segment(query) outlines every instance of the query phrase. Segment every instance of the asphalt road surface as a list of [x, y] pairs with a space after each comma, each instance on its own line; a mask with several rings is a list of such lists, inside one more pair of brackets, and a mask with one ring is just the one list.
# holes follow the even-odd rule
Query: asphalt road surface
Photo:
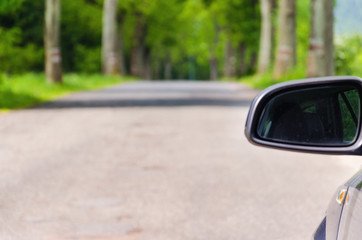
[[360, 158], [328, 156], [286, 152], [253, 146], [246, 141], [243, 131], [249, 104], [257, 92], [235, 83], [170, 82], [141, 82], [124, 84], [101, 90], [70, 95], [59, 100], [29, 109], [0, 114], [0, 239], [5, 240], [198, 240], [271, 239], [290, 240], [309, 239], [322, 218], [328, 203], [335, 193], [337, 186], [342, 184], [358, 170], [361, 163]]

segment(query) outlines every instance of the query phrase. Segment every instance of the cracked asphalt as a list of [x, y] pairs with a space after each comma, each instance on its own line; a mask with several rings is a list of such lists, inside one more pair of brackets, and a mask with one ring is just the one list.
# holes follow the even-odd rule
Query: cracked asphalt
[[243, 131], [249, 104], [257, 92], [237, 83], [197, 82], [167, 82], [142, 82], [128, 83], [100, 90], [74, 94], [32, 108], [0, 114], [0, 239], [9, 240], [203, 240], [238, 239], [309, 239], [322, 218], [328, 203], [335, 193], [336, 188], [358, 171], [361, 161], [356, 157], [329, 156], [287, 152], [252, 146], [246, 141]]

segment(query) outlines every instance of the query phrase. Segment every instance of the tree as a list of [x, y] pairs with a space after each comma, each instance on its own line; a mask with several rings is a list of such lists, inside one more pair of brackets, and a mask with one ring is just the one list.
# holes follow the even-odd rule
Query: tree
[[117, 17], [117, 12], [118, 0], [105, 0], [103, 10], [103, 20], [102, 43], [102, 64], [103, 74], [108, 75], [119, 75], [119, 51], [118, 46]]
[[132, 41], [133, 43], [131, 51], [131, 73], [133, 76], [142, 77], [144, 74], [144, 63], [145, 35], [146, 29], [145, 25], [144, 16], [142, 12], [138, 11], [135, 12], [136, 23], [134, 31], [134, 33]]
[[257, 52], [259, 47], [257, 43], [260, 38], [260, 5], [258, 0], [229, 0], [227, 1], [223, 1], [225, 5], [224, 7], [225, 21], [222, 26], [228, 38], [232, 43], [233, 50], [231, 52], [225, 51], [225, 56], [229, 55], [231, 58], [229, 62], [223, 63], [229, 65], [231, 69], [231, 76], [235, 76], [237, 72], [239, 77], [254, 71], [257, 58]]
[[233, 46], [231, 41], [229, 40], [225, 42], [224, 59], [224, 67], [223, 76], [227, 78], [231, 78], [235, 77], [236, 71], [235, 67], [236, 63], [235, 49]]
[[102, 46], [102, 20], [103, 4], [104, 0], [91, 1], [87, 0], [62, 0], [62, 4], [61, 8], [62, 10], [61, 27], [62, 31], [61, 38], [62, 60], [62, 66], [63, 72], [102, 73], [102, 56], [101, 52]]
[[258, 60], [258, 73], [263, 73], [269, 70], [272, 61], [274, 36], [274, 31], [272, 15], [273, 11], [273, 7], [275, 3], [275, 0], [261, 0], [261, 14], [262, 20], [261, 27], [260, 46]]
[[219, 77], [219, 67], [218, 50], [218, 46], [222, 44], [220, 44], [220, 35], [221, 31], [220, 22], [222, 22], [223, 14], [221, 13], [225, 12], [224, 3], [220, 1], [216, 0], [202, 0], [205, 7], [205, 12], [208, 13], [204, 15], [207, 17], [206, 21], [212, 23], [212, 25], [208, 26], [210, 28], [206, 31], [208, 34], [207, 38], [210, 41], [207, 41], [210, 55], [209, 58], [209, 76], [210, 80], [217, 80]]
[[350, 36], [348, 35], [344, 36], [336, 41], [335, 48], [335, 69], [337, 75], [351, 75], [362, 76], [362, 35], [357, 33]]
[[4, 0], [0, 2], [0, 52], [0, 72], [13, 73], [19, 73], [30, 70], [35, 71], [44, 71], [44, 54], [43, 50], [44, 42], [44, 35], [38, 33], [43, 32], [44, 24], [45, 1], [30, 1], [25, 2], [22, 0]]
[[213, 23], [214, 29], [214, 45], [210, 50], [210, 80], [217, 80], [218, 78], [218, 61], [216, 53], [216, 46], [218, 46], [219, 40], [220, 29], [215, 19], [214, 19]]
[[162, 74], [165, 79], [170, 79], [178, 74], [180, 77], [184, 71], [183, 67], [187, 50], [183, 49], [186, 40], [182, 33], [187, 25], [180, 18], [180, 10], [184, 10], [184, 2], [177, 0], [159, 0], [145, 1], [144, 7], [139, 9], [143, 12], [143, 33], [140, 39], [141, 47], [138, 49], [143, 52], [143, 62], [140, 64], [142, 76], [147, 79], [154, 78], [160, 78]]
[[278, 20], [279, 24], [278, 37], [278, 43], [276, 61], [274, 69], [274, 77], [278, 78], [296, 65], [296, 0], [280, 0], [279, 7]]
[[53, 82], [62, 83], [61, 57], [60, 42], [59, 38], [60, 28], [60, 0], [46, 0], [45, 21], [45, 31], [44, 35], [45, 53], [45, 67], [46, 77], [48, 81]]
[[309, 47], [307, 65], [307, 76], [310, 77], [333, 75], [334, 73], [334, 59], [333, 28], [333, 1], [327, 0], [311, 0], [311, 26], [309, 42]]
[[119, 11], [122, 13], [117, 15], [121, 15], [123, 16], [119, 17], [118, 23], [119, 21], [118, 45], [117, 43], [118, 50], [119, 64], [119, 71], [121, 75], [126, 75], [126, 70], [124, 54], [124, 24], [125, 16], [124, 18], [125, 12], [126, 11]]

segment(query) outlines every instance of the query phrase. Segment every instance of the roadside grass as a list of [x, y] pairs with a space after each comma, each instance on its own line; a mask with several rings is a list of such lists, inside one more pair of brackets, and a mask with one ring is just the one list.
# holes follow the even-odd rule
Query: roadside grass
[[290, 71], [281, 77], [277, 79], [273, 78], [273, 72], [271, 71], [261, 74], [254, 74], [256, 75], [247, 76], [237, 80], [239, 82], [245, 83], [247, 85], [253, 88], [258, 89], [263, 89], [277, 83], [279, 83], [291, 80], [301, 79], [306, 77], [305, 69], [301, 68], [297, 68]]
[[35, 105], [39, 103], [55, 99], [59, 97], [72, 92], [96, 89], [99, 88], [115, 84], [134, 80], [130, 77], [124, 77], [104, 76], [97, 74], [93, 75], [79, 74], [67, 74], [63, 75], [63, 84], [53, 84], [47, 83], [44, 74], [34, 73], [26, 73], [26, 74], [10, 76], [4, 74], [0, 75], [0, 111], [9, 111], [7, 110], [26, 108]]

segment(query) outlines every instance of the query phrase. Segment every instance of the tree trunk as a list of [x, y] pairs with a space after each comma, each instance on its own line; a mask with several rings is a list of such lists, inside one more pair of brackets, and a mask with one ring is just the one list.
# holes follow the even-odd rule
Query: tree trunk
[[256, 51], [252, 51], [251, 53], [249, 67], [249, 72], [254, 73], [256, 68], [257, 62], [257, 53]]
[[104, 0], [103, 16], [102, 49], [102, 64], [103, 74], [108, 75], [119, 75], [119, 50], [117, 30], [117, 22], [116, 18], [117, 18], [116, 14], [118, 2], [118, 0]]
[[176, 79], [180, 80], [185, 79], [183, 69], [184, 63], [183, 61], [179, 61], [178, 66], [180, 66], [177, 73], [178, 74], [178, 78]]
[[210, 80], [217, 80], [218, 78], [218, 60], [216, 56], [216, 50], [219, 43], [219, 38], [220, 28], [217, 23], [215, 19], [213, 20], [214, 32], [214, 40], [212, 48], [210, 50], [211, 57], [210, 58]]
[[145, 45], [144, 40], [145, 40], [143, 36], [142, 37], [140, 40], [140, 43], [138, 47], [137, 54], [138, 61], [137, 59], [138, 65], [138, 75], [136, 76], [143, 77], [144, 77], [145, 73]]
[[126, 67], [125, 64], [124, 50], [123, 35], [124, 35], [123, 30], [124, 26], [123, 25], [123, 21], [120, 21], [119, 28], [118, 43], [117, 48], [118, 46], [119, 65], [119, 71], [121, 75], [126, 75], [127, 73]]
[[274, 32], [272, 15], [273, 9], [273, 4], [274, 0], [261, 0], [261, 15], [262, 21], [260, 41], [260, 47], [258, 59], [258, 72], [259, 74], [268, 71], [270, 66], [271, 66], [273, 50], [273, 44]]
[[189, 57], [188, 62], [188, 66], [189, 80], [196, 80], [196, 66], [194, 57]]
[[276, 61], [274, 69], [274, 77], [278, 78], [284, 74], [296, 65], [296, 4], [295, 0], [280, 0], [279, 13], [279, 18], [278, 45], [277, 52]]
[[210, 58], [210, 80], [217, 80], [218, 78], [218, 61], [216, 57], [215, 56], [212, 56], [211, 60]]
[[161, 59], [157, 59], [154, 65], [154, 70], [153, 72], [154, 76], [153, 74], [153, 79], [160, 80], [161, 78], [161, 64], [162, 60]]
[[151, 49], [148, 47], [147, 46], [145, 50], [145, 54], [144, 71], [144, 78], [147, 80], [151, 80], [152, 78], [152, 66]]
[[59, 34], [60, 36], [60, 0], [46, 0], [45, 25], [44, 41], [45, 45], [45, 67], [46, 77], [49, 82], [56, 83], [62, 83], [61, 55], [60, 42]]
[[226, 44], [225, 48], [224, 63], [224, 77], [229, 78], [235, 77], [235, 52], [232, 45], [231, 41], [227, 41]]
[[166, 80], [171, 80], [172, 78], [172, 64], [170, 54], [168, 53], [166, 58], [165, 67], [165, 73], [164, 75]]
[[144, 39], [144, 23], [142, 13], [136, 13], [137, 22], [136, 27], [133, 38], [133, 45], [131, 51], [131, 74], [134, 76], [141, 77], [143, 76], [143, 72], [144, 52], [143, 54], [144, 48], [144, 42], [143, 37]]
[[108, 75], [119, 75], [119, 50], [118, 46], [117, 23], [116, 15], [117, 11], [118, 0], [105, 0], [103, 10], [103, 18], [102, 41], [102, 64], [103, 74]]
[[244, 75], [246, 71], [245, 60], [246, 47], [244, 43], [240, 43], [239, 46], [238, 50], [239, 54], [239, 59], [238, 76], [240, 77]]
[[334, 54], [333, 35], [333, 1], [327, 0], [311, 0], [311, 26], [309, 44], [309, 48], [307, 66], [307, 76], [312, 77], [332, 75], [334, 74], [334, 59], [333, 52]]

